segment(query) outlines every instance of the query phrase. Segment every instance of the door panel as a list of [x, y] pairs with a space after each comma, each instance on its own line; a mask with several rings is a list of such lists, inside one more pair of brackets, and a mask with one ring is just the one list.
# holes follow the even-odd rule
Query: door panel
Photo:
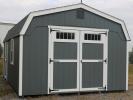
[[63, 42], [55, 42], [54, 45], [54, 59], [77, 59], [77, 43], [75, 43], [69, 42], [71, 43]]
[[66, 63], [67, 62], [63, 63], [65, 62], [62, 63], [56, 62], [54, 64], [54, 72], [53, 77], [54, 75], [53, 81], [54, 85], [53, 83], [53, 89], [76, 89], [77, 87], [77, 63], [70, 62]]
[[68, 92], [72, 90], [73, 91], [78, 91], [79, 89], [79, 74], [78, 76], [79, 70], [79, 40], [78, 42], [79, 35], [77, 31], [73, 30], [62, 30], [58, 31], [53, 31], [51, 34], [51, 51], [50, 56], [51, 54], [50, 62], [51, 78], [50, 85], [50, 89], [49, 89], [51, 93], [60, 92]]
[[103, 63], [101, 62], [91, 62], [87, 63], [89, 62], [84, 62], [82, 65], [82, 74], [83, 72], [82, 77], [82, 88], [87, 88], [98, 87], [102, 87], [103, 85]]
[[83, 43], [82, 50], [82, 55], [83, 59], [103, 59], [103, 44], [89, 43]]
[[105, 90], [105, 88], [107, 85], [106, 81], [107, 79], [107, 70], [106, 68], [107, 64], [106, 60], [107, 58], [107, 54], [106, 50], [107, 48], [106, 44], [107, 40], [107, 35], [105, 34], [101, 34], [100, 32], [86, 31], [82, 31], [80, 35], [80, 61], [81, 59], [80, 68], [80, 90], [82, 91], [97, 90], [101, 89]]

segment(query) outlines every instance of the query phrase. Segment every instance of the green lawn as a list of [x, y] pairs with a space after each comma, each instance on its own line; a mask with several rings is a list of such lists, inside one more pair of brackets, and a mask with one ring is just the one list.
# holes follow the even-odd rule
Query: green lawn
[[129, 85], [133, 85], [133, 64], [129, 64]]

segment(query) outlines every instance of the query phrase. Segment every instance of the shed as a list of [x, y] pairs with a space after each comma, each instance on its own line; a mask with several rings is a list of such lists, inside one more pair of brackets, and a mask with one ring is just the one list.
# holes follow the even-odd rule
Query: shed
[[128, 90], [128, 41], [130, 41], [130, 37], [127, 30], [126, 26], [123, 20], [119, 19], [95, 9], [84, 4], [76, 4], [72, 5], [50, 9], [39, 11], [32, 12], [23, 19], [10, 30], [6, 36], [4, 40], [5, 50], [5, 62], [4, 66], [7, 70], [6, 77], [7, 75], [7, 80], [19, 96], [36, 95], [50, 94], [61, 93], [84, 92], [99, 91], [123, 91]]

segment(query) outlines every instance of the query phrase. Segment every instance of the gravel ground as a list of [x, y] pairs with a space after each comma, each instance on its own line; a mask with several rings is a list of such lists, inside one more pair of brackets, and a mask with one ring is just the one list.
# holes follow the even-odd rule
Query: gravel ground
[[0, 100], [133, 100], [133, 85], [129, 85], [129, 90], [124, 92], [124, 91], [119, 92], [115, 92], [99, 93], [101, 92], [97, 93], [99, 92], [95, 93], [89, 93], [73, 94], [61, 94], [63, 95], [59, 94], [46, 96], [36, 96], [21, 98], [20, 99], [8, 84], [6, 81], [2, 80], [0, 80], [0, 88], [1, 92], [0, 90], [1, 94], [0, 92], [1, 96], [0, 94]]

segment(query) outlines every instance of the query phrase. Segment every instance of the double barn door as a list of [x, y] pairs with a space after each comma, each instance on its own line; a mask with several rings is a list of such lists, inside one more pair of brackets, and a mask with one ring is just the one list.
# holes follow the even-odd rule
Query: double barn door
[[56, 28], [52, 30], [51, 30], [49, 34], [49, 79], [48, 77], [49, 83], [49, 93], [64, 92], [86, 91], [90, 91], [105, 90], [107, 89], [107, 30], [102, 30], [100, 31], [92, 29], [88, 30], [84, 30], [60, 29]]

